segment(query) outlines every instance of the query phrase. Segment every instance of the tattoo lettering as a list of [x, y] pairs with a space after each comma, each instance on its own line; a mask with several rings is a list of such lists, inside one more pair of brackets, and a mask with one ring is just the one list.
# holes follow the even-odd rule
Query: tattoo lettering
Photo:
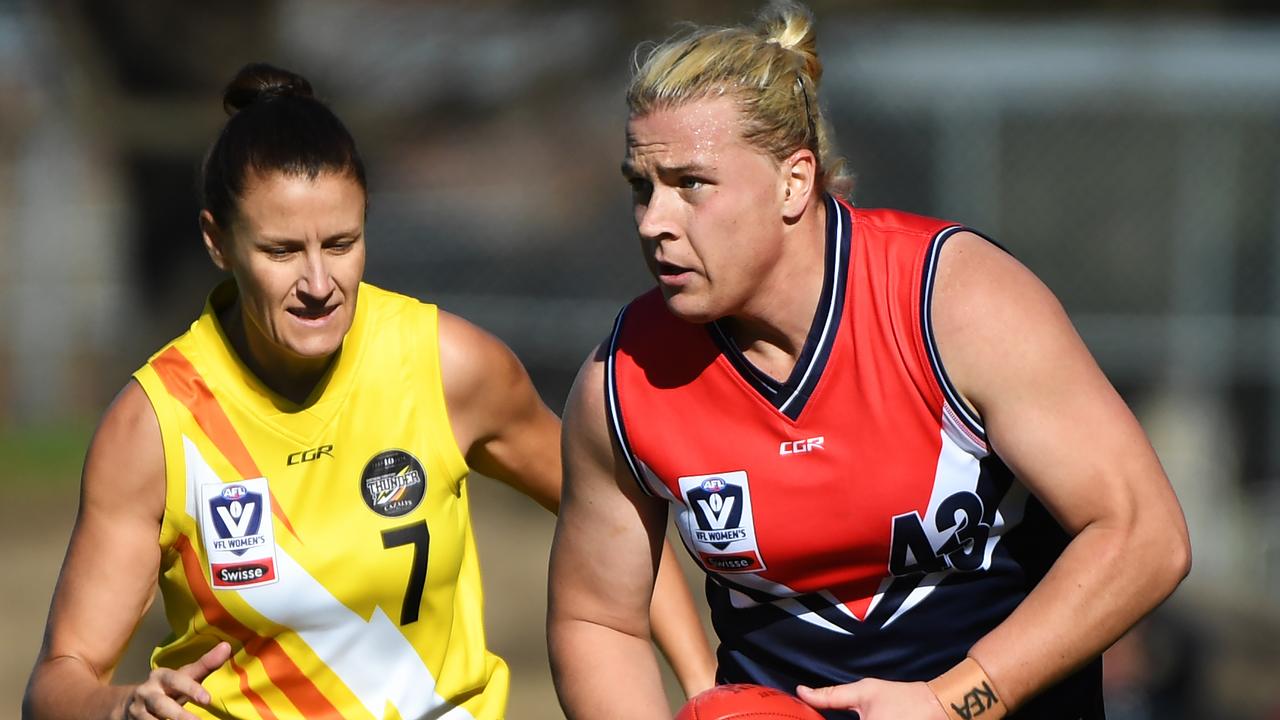
[[975, 686], [963, 696], [963, 705], [950, 704], [955, 713], [964, 720], [969, 720], [982, 715], [993, 706], [999, 702], [990, 684], [983, 680], [981, 687]]

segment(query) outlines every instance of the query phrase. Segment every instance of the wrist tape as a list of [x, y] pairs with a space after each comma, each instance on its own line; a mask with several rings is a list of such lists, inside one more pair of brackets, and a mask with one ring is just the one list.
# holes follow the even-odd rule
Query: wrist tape
[[997, 693], [994, 685], [978, 662], [967, 656], [963, 661], [927, 684], [950, 720], [1000, 720], [1008, 713], [1003, 699]]

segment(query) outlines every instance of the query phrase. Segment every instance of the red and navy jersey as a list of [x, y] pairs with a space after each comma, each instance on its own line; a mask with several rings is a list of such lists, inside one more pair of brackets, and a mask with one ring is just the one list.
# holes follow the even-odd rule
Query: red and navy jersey
[[[781, 383], [752, 366], [719, 323], [691, 324], [671, 315], [656, 289], [634, 300], [619, 314], [610, 343], [606, 378], [607, 405], [615, 436], [643, 491], [671, 502], [683, 544], [707, 573], [707, 594], [718, 637], [719, 681], [760, 683], [786, 689], [850, 682], [865, 677], [910, 681], [932, 679], [960, 661], [975, 642], [1007, 617], [1042, 577], [1069, 538], [988, 446], [981, 420], [951, 387], [930, 331], [931, 297], [939, 253], [947, 239], [965, 227], [895, 211], [855, 209], [828, 196], [826, 266], [821, 298], [804, 348], [790, 376]], [[1019, 716], [1042, 718], [1101, 718], [1100, 663], [1095, 662], [1027, 706]]]

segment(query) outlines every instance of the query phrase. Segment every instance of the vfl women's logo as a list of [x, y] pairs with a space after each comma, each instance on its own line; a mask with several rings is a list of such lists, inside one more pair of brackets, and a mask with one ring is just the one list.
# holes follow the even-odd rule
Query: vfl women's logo
[[713, 477], [704, 481], [698, 486], [686, 492], [689, 504], [696, 507], [698, 511], [694, 513], [698, 527], [693, 532], [696, 539], [709, 544], [716, 549], [725, 550], [731, 542], [748, 538], [748, 531], [741, 526], [743, 491], [741, 487], [729, 485], [723, 478]]
[[743, 470], [707, 475], [680, 477], [678, 481], [685, 502], [679, 513], [681, 520], [678, 527], [707, 570], [725, 573], [757, 572], [765, 569], [756, 540], [747, 475]]
[[217, 549], [229, 551], [237, 555], [242, 555], [250, 548], [263, 544], [264, 539], [258, 532], [262, 517], [263, 500], [261, 494], [249, 492], [243, 485], [232, 485], [225, 488], [221, 494], [209, 502], [215, 529], [219, 539], [214, 540], [213, 544]]
[[411, 454], [403, 450], [393, 449], [376, 454], [366, 465], [361, 476], [361, 493], [367, 507], [385, 517], [400, 517], [410, 512], [420, 504], [426, 489], [426, 474], [420, 462]]
[[276, 582], [275, 546], [270, 515], [270, 496], [266, 479], [258, 478], [229, 484], [211, 483], [201, 486], [202, 534], [210, 568], [212, 586], [216, 589], [243, 588]]

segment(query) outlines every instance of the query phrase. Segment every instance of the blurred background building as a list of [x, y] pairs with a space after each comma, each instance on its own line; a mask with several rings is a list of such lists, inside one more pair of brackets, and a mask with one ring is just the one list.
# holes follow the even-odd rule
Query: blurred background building
[[[628, 188], [620, 179], [624, 85], [634, 44], [672, 33], [676, 19], [729, 23], [747, 19], [757, 4], [722, 0], [602, 4], [551, 0], [458, 2], [295, 0], [170, 3], [141, 0], [0, 0], [0, 507], [0, 533], [20, 569], [1, 597], [20, 638], [0, 672], [0, 702], [16, 708], [75, 508], [76, 472], [92, 423], [135, 367], [195, 318], [216, 276], [198, 240], [196, 186], [198, 162], [222, 122], [221, 87], [246, 61], [265, 60], [299, 71], [351, 126], [370, 170], [369, 281], [441, 304], [498, 334], [523, 358], [548, 404], [558, 410], [577, 366], [606, 331], [619, 305], [648, 286], [631, 225]], [[1113, 718], [1280, 718], [1280, 333], [1280, 9], [1263, 0], [1034, 3], [814, 0], [823, 65], [822, 102], [857, 178], [853, 201], [960, 220], [998, 239], [1056, 291], [1103, 368], [1138, 413], [1183, 501], [1196, 550], [1193, 574], [1171, 602], [1113, 650], [1107, 664]], [[512, 659], [519, 685], [511, 717], [557, 717], [546, 674], [539, 604], [551, 523], [529, 504], [498, 492], [475, 501], [490, 604], [495, 644]]]

